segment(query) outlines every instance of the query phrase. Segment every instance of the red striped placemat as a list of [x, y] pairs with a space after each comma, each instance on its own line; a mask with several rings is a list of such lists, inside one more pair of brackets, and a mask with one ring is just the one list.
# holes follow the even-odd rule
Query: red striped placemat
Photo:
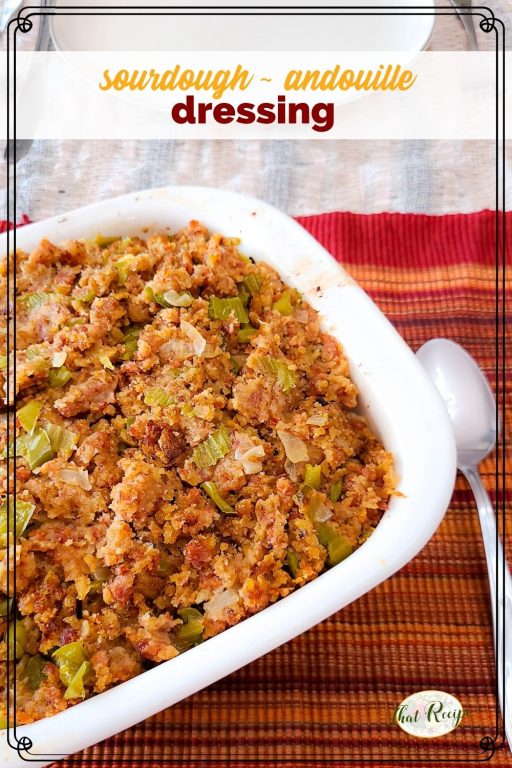
[[[494, 664], [487, 577], [477, 515], [465, 482], [460, 477], [447, 516], [428, 546], [394, 577], [312, 630], [214, 685], [137, 726], [59, 764], [64, 768], [126, 766], [199, 768], [203, 766], [327, 765], [345, 766], [356, 760], [367, 765], [412, 765], [416, 761], [437, 766], [449, 759], [457, 766], [484, 759], [479, 740], [495, 733]], [[434, 217], [419, 215], [384, 214], [365, 216], [341, 212], [298, 219], [339, 260], [376, 301], [414, 350], [431, 337], [447, 336], [464, 345], [477, 360], [496, 389], [495, 365], [496, 333], [495, 216], [490, 210], [473, 214]], [[445, 690], [457, 696], [468, 712], [458, 730], [435, 740], [415, 739], [391, 723], [396, 706], [410, 693], [428, 688]], [[492, 456], [482, 464], [483, 477], [491, 497], [496, 502], [495, 460]], [[509, 750], [500, 749], [490, 761], [495, 768], [512, 766]], [[510, 456], [503, 470], [508, 503], [512, 489]], [[509, 255], [512, 250], [512, 214], [507, 214]]]

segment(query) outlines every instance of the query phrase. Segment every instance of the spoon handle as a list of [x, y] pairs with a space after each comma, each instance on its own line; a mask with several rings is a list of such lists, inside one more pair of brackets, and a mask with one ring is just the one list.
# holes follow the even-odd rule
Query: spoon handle
[[[493, 625], [495, 644], [497, 676], [497, 691], [503, 717], [505, 732], [510, 748], [512, 749], [512, 581], [510, 571], [505, 560], [501, 540], [497, 534], [495, 514], [492, 505], [477, 469], [472, 467], [460, 467], [461, 472], [465, 475], [473, 492], [478, 510], [487, 563], [490, 587]], [[499, 631], [504, 616], [505, 626]], [[498, 584], [498, 596], [496, 592], [496, 584]]]

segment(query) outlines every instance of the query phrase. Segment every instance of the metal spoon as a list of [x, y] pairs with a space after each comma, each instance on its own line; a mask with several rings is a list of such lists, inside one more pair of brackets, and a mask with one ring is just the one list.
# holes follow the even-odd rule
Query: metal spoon
[[[15, 141], [10, 138], [4, 152], [4, 159], [8, 159], [9, 164], [17, 163], [26, 155], [33, 143], [35, 139], [18, 139]], [[38, 34], [34, 51], [49, 51], [51, 40], [49, 14], [40, 14]], [[41, 6], [43, 10], [51, 6], [53, 0], [41, 0]], [[29, 74], [33, 72], [34, 68], [33, 63]]]
[[479, 49], [473, 18], [471, 14], [472, 0], [449, 0], [455, 9], [459, 18], [465, 29], [468, 40], [470, 50], [478, 51]]
[[[457, 462], [459, 470], [464, 474], [473, 492], [478, 510], [484, 545], [490, 585], [493, 626], [495, 640], [498, 693], [508, 744], [512, 746], [512, 582], [510, 572], [505, 562], [503, 548], [496, 529], [496, 521], [491, 502], [484, 488], [478, 470], [478, 464], [494, 449], [497, 435], [496, 404], [490, 386], [473, 358], [461, 346], [449, 340], [440, 338], [429, 341], [418, 350], [417, 356], [443, 399], [453, 426], [457, 448]], [[501, 624], [505, 616], [505, 626], [497, 632], [497, 612]], [[498, 597], [495, 591], [498, 583]]]

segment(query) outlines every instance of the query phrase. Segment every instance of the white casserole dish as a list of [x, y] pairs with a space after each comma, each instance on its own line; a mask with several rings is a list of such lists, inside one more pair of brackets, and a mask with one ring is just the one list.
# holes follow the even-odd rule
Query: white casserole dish
[[[394, 454], [400, 496], [394, 498], [373, 535], [349, 558], [279, 602], [191, 650], [116, 687], [42, 721], [1, 734], [0, 765], [16, 768], [30, 762], [41, 767], [104, 739], [185, 698], [303, 632], [376, 586], [412, 559], [433, 535], [449, 503], [455, 479], [455, 446], [446, 411], [438, 395], [410, 349], [371, 300], [323, 248], [297, 222], [263, 202], [222, 190], [197, 187], [169, 187], [123, 196], [24, 227], [16, 232], [18, 249], [31, 250], [45, 235], [54, 241], [105, 234], [131, 235], [178, 229], [194, 218], [223, 235], [241, 237], [241, 251], [257, 260], [266, 260], [320, 312], [325, 329], [340, 339], [350, 362], [352, 376], [360, 390], [360, 406], [387, 448]], [[16, 741], [28, 736], [33, 746], [16, 752]], [[0, 244], [6, 252], [6, 235], [1, 235]]]

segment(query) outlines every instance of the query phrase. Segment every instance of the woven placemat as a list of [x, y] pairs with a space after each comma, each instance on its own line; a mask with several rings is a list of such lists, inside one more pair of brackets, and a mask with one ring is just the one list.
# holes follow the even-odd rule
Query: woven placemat
[[[147, 768], [195, 768], [228, 765], [348, 765], [353, 761], [370, 765], [411, 765], [418, 760], [438, 767], [449, 759], [455, 765], [486, 760], [479, 743], [484, 736], [495, 736], [496, 711], [493, 647], [487, 576], [477, 514], [467, 485], [459, 476], [449, 512], [432, 540], [412, 562], [376, 589], [321, 624], [259, 660], [145, 722], [59, 764], [63, 768], [74, 768], [141, 765]], [[475, 214], [437, 217], [391, 214], [367, 216], [340, 213], [301, 218], [300, 222], [336, 256], [374, 299], [414, 350], [431, 337], [446, 336], [460, 343], [478, 360], [496, 391], [496, 315], [495, 216], [490, 211]], [[450, 734], [430, 741], [405, 735], [392, 721], [395, 708], [407, 695], [423, 689], [441, 689], [456, 695], [467, 712], [460, 726]], [[482, 476], [494, 503], [497, 498], [495, 458], [491, 457], [482, 464]], [[512, 766], [509, 748], [497, 750], [490, 761], [497, 768]], [[510, 456], [504, 467], [507, 502], [512, 489]], [[508, 233], [512, 233], [512, 215], [508, 215]]]

